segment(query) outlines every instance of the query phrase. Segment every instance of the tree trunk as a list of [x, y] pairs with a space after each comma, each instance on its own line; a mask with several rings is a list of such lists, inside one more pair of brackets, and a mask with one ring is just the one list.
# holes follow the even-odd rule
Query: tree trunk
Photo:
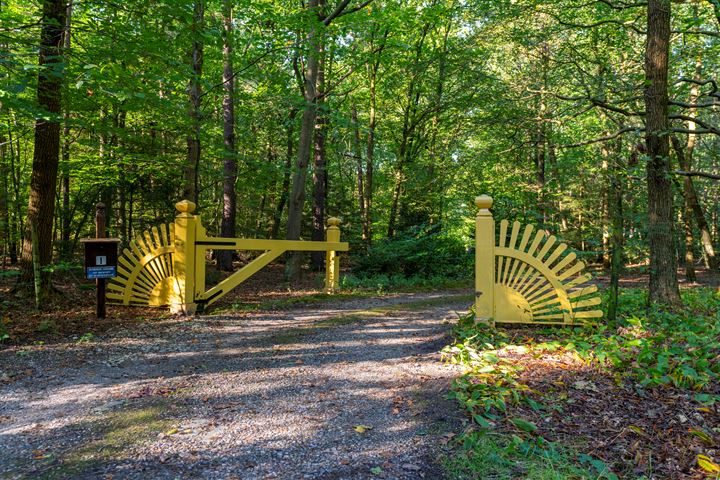
[[624, 238], [623, 231], [624, 227], [623, 214], [623, 198], [622, 185], [620, 179], [620, 168], [618, 158], [611, 158], [609, 170], [608, 207], [608, 211], [610, 223], [610, 236], [609, 240], [610, 256], [610, 293], [608, 303], [608, 322], [615, 322], [617, 317], [618, 298], [619, 290], [619, 279], [622, 268], [623, 260], [623, 248]]
[[202, 74], [203, 58], [203, 46], [202, 35], [204, 28], [204, 0], [196, 0], [194, 7], [194, 12], [192, 28], [193, 44], [191, 55], [191, 65], [193, 73], [188, 85], [188, 94], [189, 98], [188, 113], [191, 123], [191, 130], [187, 138], [187, 158], [184, 170], [184, 179], [183, 198], [198, 203], [198, 175], [201, 151], [200, 137], [201, 127], [201, 86], [200, 82]]
[[[221, 226], [221, 237], [232, 238], [236, 236], [236, 222], [237, 198], [235, 188], [237, 177], [237, 164], [235, 156], [235, 138], [234, 127], [235, 123], [233, 63], [232, 54], [232, 0], [223, 0], [223, 57], [224, 61], [223, 78], [224, 95], [223, 100], [223, 131], [224, 147], [223, 192], [223, 206]], [[233, 271], [232, 263], [233, 251], [217, 251], [217, 264], [219, 269], [226, 271]]]
[[[10, 246], [10, 210], [9, 205], [10, 201], [8, 175], [9, 177], [7, 155], [6, 138], [0, 133], [0, 257], [5, 258], [9, 256]], [[5, 267], [4, 260], [0, 266]]]
[[376, 84], [383, 51], [385, 47], [389, 31], [385, 28], [382, 38], [382, 43], [377, 47], [375, 60], [371, 66], [369, 86], [369, 115], [365, 170], [364, 200], [363, 236], [366, 240], [368, 247], [372, 242], [372, 212], [374, 161], [375, 145], [375, 133], [377, 126], [377, 116], [376, 111], [377, 99]]
[[[683, 176], [683, 188], [686, 212], [689, 220], [693, 216], [701, 234], [700, 242], [708, 261], [710, 268], [714, 270], [718, 269], [718, 260], [714, 248], [708, 222], [696, 191], [692, 177]], [[681, 170], [689, 171], [692, 167], [692, 161], [690, 156], [686, 156], [686, 148], [684, 148], [677, 137], [673, 136], [671, 137], [673, 148], [676, 153]], [[692, 145], [687, 145], [687, 152], [692, 155]], [[692, 228], [691, 230], [691, 243], [692, 241]]]
[[[63, 135], [64, 140], [62, 152], [62, 165], [61, 186], [62, 204], [61, 227], [61, 256], [66, 259], [70, 258], [71, 252], [70, 236], [71, 224], [70, 187], [70, 148], [72, 143], [71, 136], [71, 130], [69, 125], [70, 115], [70, 111], [67, 96], [65, 100], [66, 103], [63, 115], [64, 122]], [[73, 3], [68, 1], [66, 12], [66, 19], [63, 40], [63, 47], [66, 53], [69, 51], [71, 44], [71, 29], [70, 31]]]
[[[8, 141], [10, 165], [10, 178], [12, 181], [13, 203], [14, 208], [12, 218], [9, 224], [9, 248], [10, 264], [15, 266], [18, 262], [18, 241], [22, 231], [20, 199], [20, 185], [21, 177], [19, 168], [16, 167], [16, 155], [14, 147], [14, 142], [11, 128], [9, 126], [8, 131]], [[19, 143], [18, 145], [18, 164], [19, 162]]]
[[357, 184], [359, 216], [361, 220], [362, 228], [362, 238], [363, 244], [367, 245], [368, 240], [365, 219], [366, 219], [365, 210], [364, 180], [363, 165], [363, 161], [360, 142], [361, 140], [356, 106], [353, 105], [351, 113], [351, 121], [353, 128], [353, 154], [356, 164]]
[[[307, 36], [308, 48], [307, 65], [304, 75], [304, 91], [305, 105], [301, 122], [301, 129], [295, 169], [293, 173], [292, 188], [289, 200], [289, 205], [286, 240], [298, 240], [301, 234], [305, 196], [305, 183], [316, 121], [317, 107], [317, 88], [319, 65], [322, 47], [318, 22], [313, 22], [309, 29]], [[288, 280], [297, 281], [301, 275], [302, 260], [303, 256], [301, 252], [293, 252], [287, 256], [285, 275]], [[316, 12], [319, 7], [319, 0], [309, 0], [308, 9], [312, 12]]]
[[647, 18], [647, 42], [645, 56], [645, 68], [646, 86], [645, 90], [646, 126], [645, 137], [648, 157], [647, 168], [648, 206], [648, 236], [650, 255], [649, 301], [654, 303], [671, 304], [681, 304], [677, 279], [672, 190], [669, 169], [669, 142], [667, 132], [669, 128], [668, 109], [668, 72], [671, 5], [670, 0], [649, 0]]
[[[314, 156], [312, 181], [313, 183], [312, 228], [311, 241], [324, 241], [325, 231], [325, 220], [327, 189], [327, 173], [325, 139], [328, 118], [324, 110], [325, 102], [324, 98], [326, 59], [326, 55], [322, 45], [318, 76], [318, 92], [317, 113], [314, 140]], [[325, 252], [311, 252], [311, 268], [315, 271], [322, 271], [325, 266]]]
[[[50, 119], [38, 119], [35, 124], [34, 147], [28, 209], [28, 226], [25, 236], [22, 255], [24, 280], [28, 280], [33, 277], [32, 261], [33, 251], [31, 225], [35, 230], [37, 237], [36, 251], [41, 268], [51, 264], [53, 250], [52, 235], [60, 144], [60, 128], [59, 117], [61, 109], [63, 74], [63, 61], [62, 42], [66, 11], [65, 2], [60, 0], [45, 0], [42, 5], [42, 23], [39, 53], [39, 69], [37, 89], [37, 98], [39, 106], [50, 113]], [[46, 296], [50, 288], [50, 275], [47, 271], [42, 273], [41, 295]]]
[[370, 88], [370, 103], [366, 154], [365, 169], [364, 211], [363, 226], [363, 237], [368, 247], [372, 242], [372, 215], [373, 185], [375, 142], [375, 132], [377, 124], [376, 115], [376, 79], [377, 69], [375, 69], [371, 79]]
[[274, 239], [278, 238], [284, 208], [288, 200], [289, 194], [290, 181], [292, 169], [293, 146], [294, 140], [294, 130], [295, 118], [298, 111], [294, 108], [292, 108], [289, 115], [287, 129], [286, 152], [283, 173], [283, 178], [281, 186], [281, 191], [273, 217], [273, 221], [270, 238]]

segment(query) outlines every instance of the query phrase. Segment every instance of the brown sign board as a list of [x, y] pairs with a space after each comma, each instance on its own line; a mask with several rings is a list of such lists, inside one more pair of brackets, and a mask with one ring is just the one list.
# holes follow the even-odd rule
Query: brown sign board
[[97, 279], [112, 278], [117, 276], [118, 250], [118, 245], [121, 239], [113, 238], [90, 238], [81, 240], [85, 247], [84, 258], [84, 267], [86, 279]]

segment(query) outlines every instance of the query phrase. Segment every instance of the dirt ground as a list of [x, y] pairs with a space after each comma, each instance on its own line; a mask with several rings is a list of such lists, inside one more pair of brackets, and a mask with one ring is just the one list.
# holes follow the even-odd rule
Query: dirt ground
[[37, 345], [13, 345], [0, 353], [0, 478], [240, 478], [244, 479], [437, 478], [443, 476], [435, 459], [462, 417], [454, 403], [444, 398], [457, 369], [440, 362], [438, 351], [448, 342], [449, 325], [468, 305], [472, 296], [438, 293], [401, 295], [384, 298], [349, 300], [292, 310], [195, 317], [165, 317], [152, 322], [117, 327], [95, 335]]

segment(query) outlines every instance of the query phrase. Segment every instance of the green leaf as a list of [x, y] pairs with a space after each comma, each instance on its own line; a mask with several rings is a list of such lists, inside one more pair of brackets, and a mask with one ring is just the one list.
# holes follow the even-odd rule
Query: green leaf
[[523, 419], [518, 417], [510, 419], [510, 422], [517, 428], [528, 433], [536, 433], [538, 430], [538, 426], [534, 423]]

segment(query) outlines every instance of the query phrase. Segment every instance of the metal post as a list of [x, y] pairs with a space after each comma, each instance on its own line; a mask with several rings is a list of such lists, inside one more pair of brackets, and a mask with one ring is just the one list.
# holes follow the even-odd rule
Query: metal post
[[[106, 316], [105, 296], [106, 292], [106, 279], [102, 278], [96, 280], [96, 315], [97, 319], [104, 319]], [[96, 225], [96, 238], [106, 238], [106, 205], [100, 201], [96, 206], [95, 227]]]
[[194, 203], [186, 200], [176, 203], [176, 208], [180, 213], [176, 216], [175, 225], [175, 251], [173, 255], [173, 266], [174, 274], [177, 284], [174, 289], [175, 293], [171, 295], [170, 307], [171, 313], [182, 313], [188, 315], [194, 315], [197, 305], [195, 301], [195, 267], [197, 220], [193, 213], [196, 207]]
[[[340, 271], [339, 256], [335, 250], [326, 252], [326, 270], [325, 289], [326, 293], [335, 293], [339, 288], [339, 277]], [[326, 242], [340, 242], [340, 230], [339, 226], [342, 221], [338, 218], [332, 217], [328, 219], [328, 226], [326, 230]]]
[[493, 199], [485, 194], [475, 198], [475, 204], [479, 210], [476, 217], [476, 239], [475, 262], [475, 315], [476, 321], [485, 323], [494, 327], [495, 308], [494, 301], [495, 275], [495, 256], [494, 252], [495, 240], [495, 224], [490, 209], [493, 203]]

